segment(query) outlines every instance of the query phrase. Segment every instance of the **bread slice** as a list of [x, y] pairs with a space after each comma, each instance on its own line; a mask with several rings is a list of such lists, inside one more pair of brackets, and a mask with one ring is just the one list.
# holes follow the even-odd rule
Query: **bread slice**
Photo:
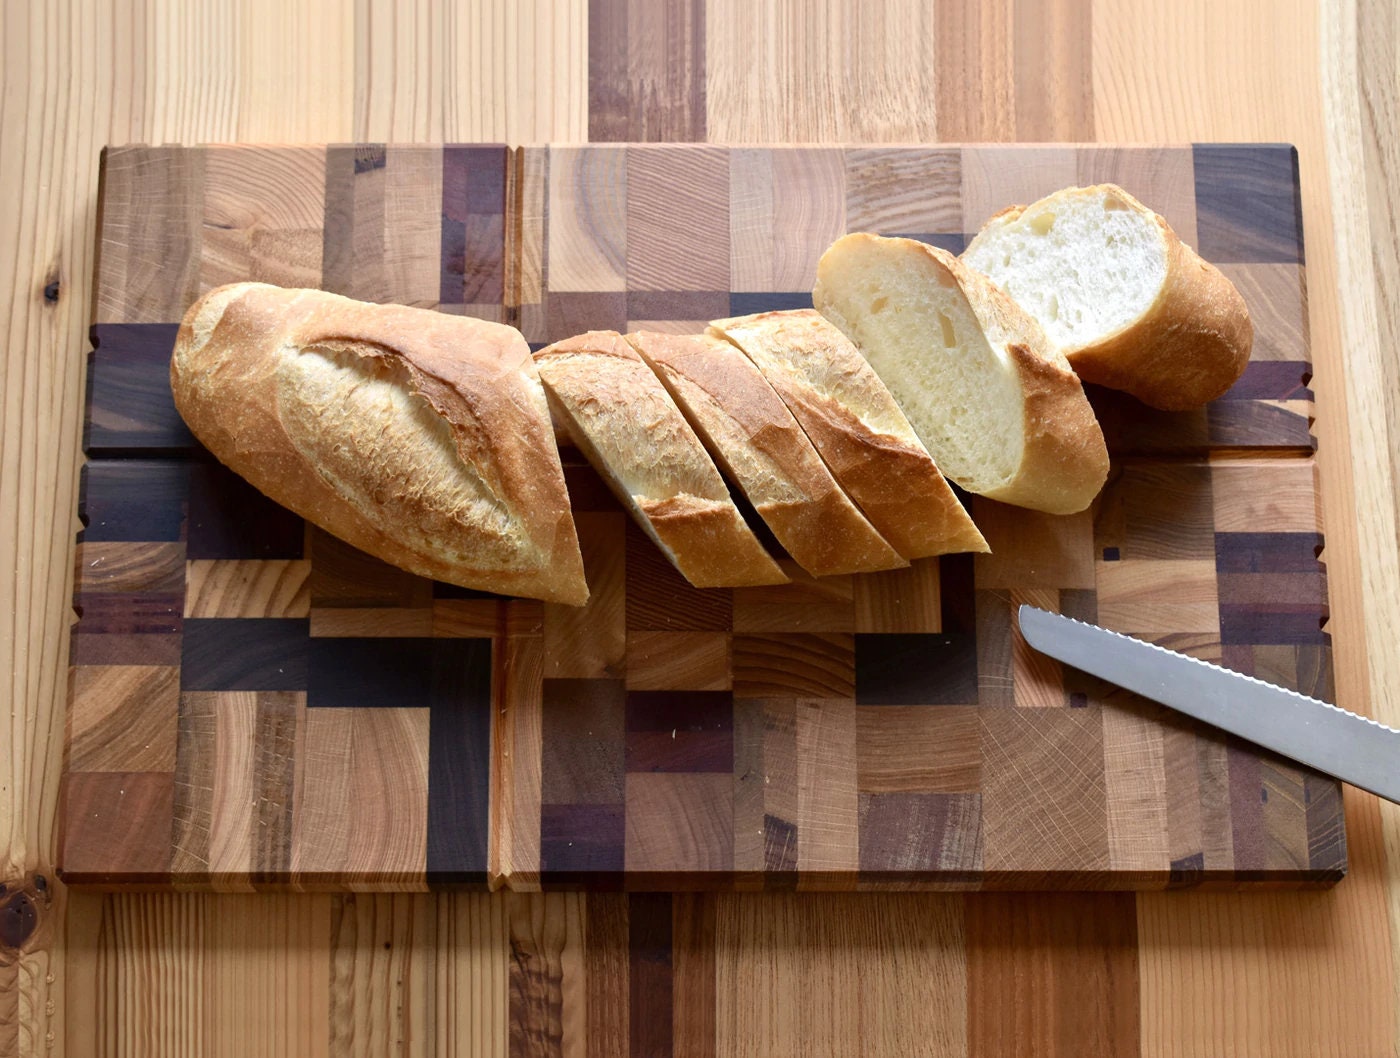
[[734, 346], [715, 336], [636, 332], [625, 337], [654, 370], [714, 457], [747, 497], [795, 562], [814, 576], [876, 571], [907, 566], [907, 562], [881, 537], [836, 483], [791, 413], [751, 361]]
[[703, 588], [782, 584], [789, 580], [744, 521], [711, 458], [656, 375], [616, 331], [594, 331], [558, 342], [533, 354], [556, 418], [654, 542], [692, 585]]
[[1103, 436], [1077, 377], [1037, 324], [987, 279], [944, 251], [914, 240], [857, 233], [839, 238], [819, 259], [814, 305], [854, 342], [887, 387], [940, 469], [961, 487], [997, 500], [1052, 513], [1073, 513], [1088, 507], [1106, 479], [1108, 459]]
[[838, 482], [883, 537], [907, 560], [955, 552], [989, 550], [984, 540], [882, 382], [851, 342], [833, 325], [813, 309], [764, 313], [712, 322], [711, 331], [735, 344], [756, 364], [796, 418]]
[[1083, 380], [1126, 391], [1148, 404], [1168, 411], [1198, 407], [1222, 394], [1242, 375], [1250, 355], [1253, 331], [1245, 301], [1229, 280], [1179, 239], [1167, 222], [1121, 188], [1104, 184], [1059, 191], [1028, 206], [1010, 207], [991, 218], [966, 249], [962, 260], [990, 277], [1037, 320]]
[[580, 549], [544, 394], [526, 343], [514, 327], [402, 306], [367, 304], [325, 292], [243, 283], [213, 289], [190, 308], [177, 334], [170, 378], [177, 408], [196, 437], [220, 460], [274, 500], [352, 545], [416, 574], [471, 588], [579, 605], [588, 599]]

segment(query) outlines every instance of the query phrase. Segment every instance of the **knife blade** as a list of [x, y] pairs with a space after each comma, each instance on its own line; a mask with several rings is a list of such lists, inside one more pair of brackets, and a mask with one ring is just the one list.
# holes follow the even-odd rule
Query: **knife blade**
[[1031, 647], [1065, 663], [1391, 801], [1400, 803], [1400, 731], [1309, 696], [1116, 632], [1022, 604], [1018, 613], [1022, 634]]

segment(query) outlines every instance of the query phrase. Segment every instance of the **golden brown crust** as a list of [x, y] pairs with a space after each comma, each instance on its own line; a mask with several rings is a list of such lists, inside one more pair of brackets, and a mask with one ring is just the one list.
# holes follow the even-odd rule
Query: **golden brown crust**
[[788, 579], [744, 521], [711, 458], [656, 375], [616, 331], [595, 331], [563, 340], [535, 353], [535, 360], [557, 418], [632, 515], [678, 569], [695, 587], [731, 587], [786, 583]]
[[[1254, 332], [1245, 301], [1228, 278], [1183, 243], [1166, 220], [1116, 184], [1102, 184], [1084, 188], [1067, 188], [1044, 198], [1037, 205], [1076, 195], [1110, 195], [1130, 209], [1153, 220], [1161, 233], [1167, 264], [1165, 279], [1156, 299], [1146, 311], [1120, 329], [1096, 341], [1062, 349], [1075, 371], [1085, 381], [1125, 391], [1152, 406], [1165, 410], [1188, 410], [1218, 398], [1236, 382], [1248, 364]], [[993, 214], [968, 246], [968, 254], [1000, 223], [1013, 221], [1032, 206], [1017, 205]]]
[[989, 498], [1054, 514], [1073, 514], [1089, 506], [1102, 488], [1109, 470], [1109, 460], [1100, 425], [1073, 374], [1034, 354], [1026, 344], [1008, 344], [1007, 349], [1020, 373], [1023, 387], [1025, 444], [1023, 461], [1015, 478], [1002, 488], [985, 493]]
[[907, 560], [960, 551], [986, 552], [988, 546], [882, 382], [847, 337], [813, 309], [763, 313], [717, 321], [710, 328], [742, 349], [756, 364], [796, 418], [839, 483], [884, 538]]
[[1135, 322], [1094, 344], [1067, 351], [1068, 359], [1083, 380], [1126, 391], [1150, 406], [1171, 411], [1194, 409], [1222, 395], [1239, 379], [1248, 364], [1253, 340], [1252, 322], [1242, 296], [1228, 278], [1181, 241], [1162, 218], [1157, 217], [1167, 243], [1168, 263], [1166, 279], [1154, 304]]
[[581, 605], [588, 597], [578, 542], [542, 389], [525, 341], [513, 327], [401, 306], [366, 304], [324, 292], [246, 283], [213, 290], [189, 309], [177, 338], [170, 374], [177, 407], [195, 435], [213, 454], [267, 495], [352, 545], [413, 573], [473, 588]]
[[898, 568], [908, 563], [882, 538], [840, 489], [787, 407], [750, 360], [731, 344], [713, 336], [690, 336], [637, 332], [625, 337], [655, 371], [712, 454], [746, 495], [794, 560], [807, 571], [818, 576]]

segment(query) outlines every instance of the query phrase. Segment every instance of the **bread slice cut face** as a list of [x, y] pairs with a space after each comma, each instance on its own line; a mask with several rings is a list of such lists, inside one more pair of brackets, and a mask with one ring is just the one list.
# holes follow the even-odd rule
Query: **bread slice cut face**
[[570, 438], [604, 479], [644, 531], [692, 585], [702, 588], [782, 584], [789, 580], [744, 521], [710, 456], [656, 375], [616, 331], [592, 331], [551, 345], [533, 354], [554, 414], [566, 427]]
[[1048, 338], [1063, 352], [1082, 379], [1132, 393], [1146, 403], [1168, 410], [1186, 410], [1218, 397], [1236, 381], [1247, 364], [1252, 344], [1252, 327], [1244, 300], [1226, 277], [1185, 245], [1163, 219], [1115, 184], [1061, 190], [1030, 205], [1011, 207], [994, 215], [966, 248], [962, 261], [987, 276], [1040, 323]]
[[1053, 513], [1073, 513], [1088, 507], [1106, 479], [1109, 462], [1101, 430], [1076, 375], [1037, 323], [987, 279], [944, 251], [914, 240], [857, 233], [841, 237], [820, 259], [813, 296], [815, 307], [849, 337], [884, 383], [944, 475], [965, 489], [1005, 502]]
[[836, 479], [880, 533], [908, 560], [961, 551], [987, 551], [987, 544], [879, 378], [846, 336], [813, 309], [768, 312], [712, 322], [711, 332], [727, 338], [753, 360], [799, 422]]
[[871, 525], [836, 482], [798, 423], [755, 365], [737, 347], [714, 335], [679, 335], [635, 331], [626, 338], [658, 375], [714, 458], [758, 512], [790, 557], [814, 577], [900, 568], [909, 565]]

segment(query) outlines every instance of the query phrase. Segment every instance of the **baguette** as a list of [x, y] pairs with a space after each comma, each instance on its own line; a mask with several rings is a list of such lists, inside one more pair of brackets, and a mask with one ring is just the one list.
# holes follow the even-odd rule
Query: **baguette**
[[573, 442], [606, 481], [637, 522], [692, 585], [703, 588], [782, 584], [789, 579], [764, 549], [736, 507], [713, 461], [656, 375], [617, 331], [594, 331], [556, 343], [535, 353], [535, 360], [556, 420], [563, 424]]
[[733, 343], [754, 361], [808, 435], [835, 478], [879, 532], [907, 560], [955, 552], [988, 550], [986, 543], [880, 379], [843, 334], [813, 309], [758, 314], [712, 322], [711, 331]]
[[1248, 362], [1254, 334], [1247, 307], [1232, 283], [1181, 241], [1166, 221], [1118, 186], [1107, 184], [1059, 191], [1028, 206], [1014, 206], [993, 216], [967, 247], [962, 260], [987, 275], [1037, 320], [1083, 380], [1126, 391], [1151, 406], [1166, 410], [1187, 410], [1219, 397], [1241, 376]]
[[734, 346], [712, 335], [679, 335], [639, 332], [627, 335], [627, 340], [654, 370], [711, 453], [746, 496], [794, 561], [813, 576], [867, 572], [908, 566], [907, 562], [881, 537], [840, 488], [785, 405], [752, 362]]
[[214, 455], [273, 499], [346, 542], [410, 572], [471, 588], [581, 606], [588, 596], [579, 546], [543, 390], [521, 333], [503, 325], [402, 306], [368, 304], [316, 290], [289, 290], [258, 283], [240, 283], [212, 290], [192, 306], [179, 329], [171, 365], [171, 383], [177, 408], [195, 435]]
[[838, 239], [819, 259], [814, 306], [852, 340], [888, 388], [940, 469], [962, 488], [1004, 502], [1059, 515], [1086, 509], [1107, 479], [1108, 458], [1102, 432], [1074, 372], [1037, 323], [987, 279], [944, 251], [914, 240], [857, 233]]

